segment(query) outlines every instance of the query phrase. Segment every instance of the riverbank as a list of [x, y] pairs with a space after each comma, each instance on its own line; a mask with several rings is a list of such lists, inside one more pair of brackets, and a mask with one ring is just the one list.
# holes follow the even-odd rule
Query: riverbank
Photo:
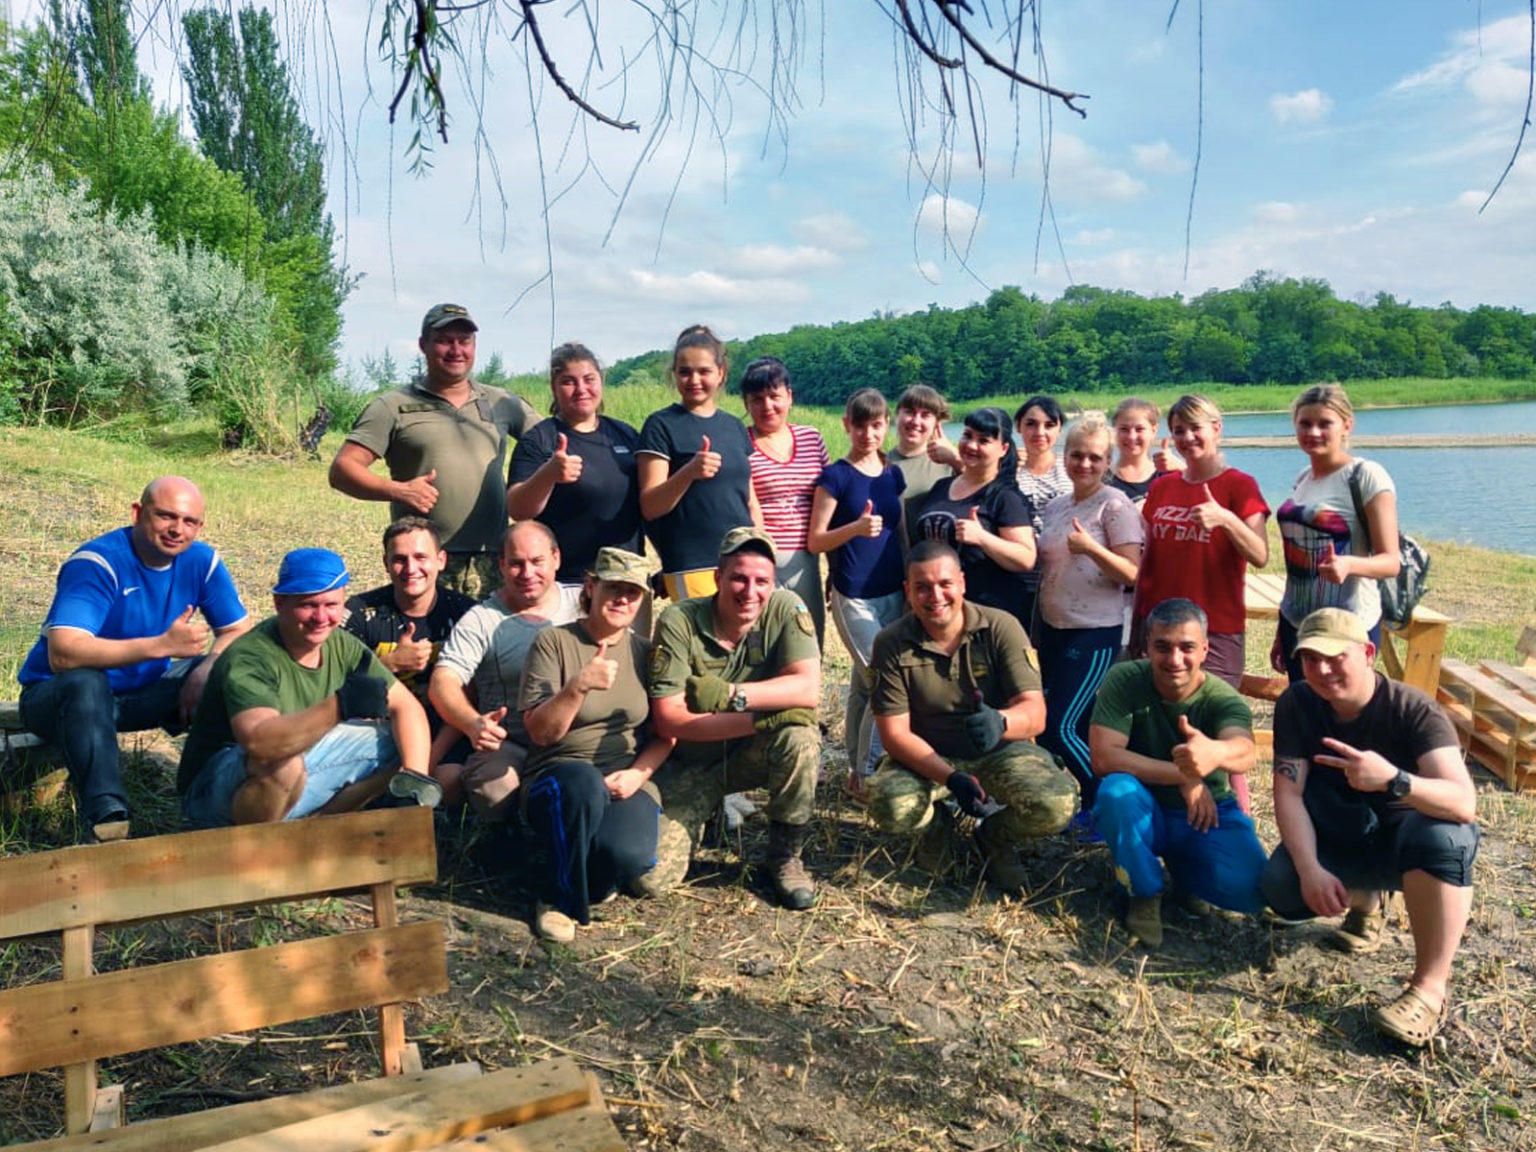
[[[1480, 435], [1454, 434], [1440, 435], [1353, 435], [1350, 439], [1350, 450], [1421, 448], [1471, 448], [1536, 446], [1536, 432]], [[1223, 449], [1244, 448], [1266, 448], [1281, 449], [1294, 448], [1296, 444], [1295, 436], [1223, 436], [1222, 444]]]

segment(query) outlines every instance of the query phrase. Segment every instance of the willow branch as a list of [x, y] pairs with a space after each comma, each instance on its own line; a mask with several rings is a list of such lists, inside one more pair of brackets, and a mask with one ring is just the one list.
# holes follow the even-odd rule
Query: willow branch
[[565, 96], [586, 114], [601, 123], [620, 130], [629, 131], [639, 131], [639, 124], [634, 121], [620, 121], [601, 112], [579, 95], [560, 73], [545, 43], [534, 10], [535, 6], [542, 0], [520, 0], [525, 26], [530, 33], [546, 72]]
[[1086, 94], [1072, 92], [1053, 86], [1021, 73], [993, 55], [973, 34], [955, 10], [970, 11], [964, 0], [932, 0], [940, 13], [984, 63], [988, 67], [1018, 84], [1034, 89], [1057, 99], [1067, 108], [1085, 119], [1087, 111], [1074, 102], [1091, 98]]

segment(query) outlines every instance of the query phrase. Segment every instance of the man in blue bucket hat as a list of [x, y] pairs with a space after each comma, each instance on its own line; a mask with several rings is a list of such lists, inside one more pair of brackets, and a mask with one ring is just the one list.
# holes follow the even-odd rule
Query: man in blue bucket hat
[[364, 644], [341, 628], [349, 576], [341, 556], [324, 548], [301, 548], [284, 556], [273, 592], [275, 613], [230, 647], [214, 669], [190, 730], [177, 777], [187, 823], [203, 827], [272, 821], [354, 810], [385, 793], [432, 807], [441, 797], [441, 788], [425, 773], [430, 747], [429, 723], [420, 704]]

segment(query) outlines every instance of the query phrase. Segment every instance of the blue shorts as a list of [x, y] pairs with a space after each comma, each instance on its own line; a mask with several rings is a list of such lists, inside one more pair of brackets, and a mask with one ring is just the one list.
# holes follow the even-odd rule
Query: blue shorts
[[[347, 786], [382, 772], [393, 772], [401, 762], [390, 726], [384, 721], [365, 722], [355, 721], [337, 725], [303, 755], [307, 779], [300, 799], [284, 819], [297, 819], [315, 813]], [[234, 743], [219, 750], [209, 759], [181, 799], [185, 823], [195, 828], [230, 826], [233, 798], [248, 778], [246, 751]]]

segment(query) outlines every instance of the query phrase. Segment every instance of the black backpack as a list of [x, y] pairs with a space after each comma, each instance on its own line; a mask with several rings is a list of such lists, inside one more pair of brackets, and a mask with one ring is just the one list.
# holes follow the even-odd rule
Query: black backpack
[[[1415, 539], [1400, 532], [1398, 539], [1400, 569], [1395, 578], [1378, 581], [1383, 620], [1386, 624], [1400, 626], [1410, 622], [1414, 609], [1427, 591], [1431, 556]], [[1357, 518], [1369, 543], [1370, 530], [1359, 482], [1359, 471], [1364, 462], [1357, 460], [1351, 465], [1348, 480]], [[1375, 544], [1370, 543], [1371, 551], [1376, 551]]]

